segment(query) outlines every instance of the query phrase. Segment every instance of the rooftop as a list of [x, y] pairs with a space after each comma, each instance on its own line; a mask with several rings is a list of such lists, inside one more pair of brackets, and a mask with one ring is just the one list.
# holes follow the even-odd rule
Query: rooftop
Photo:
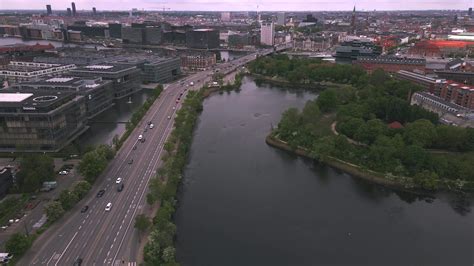
[[0, 93], [0, 102], [4, 103], [9, 102], [11, 103], [16, 102], [21, 102], [30, 97], [34, 95], [31, 93]]
[[105, 64], [101, 65], [91, 65], [77, 68], [73, 70], [72, 69], [72, 73], [77, 72], [88, 72], [107, 73], [115, 73], [125, 71], [127, 70], [137, 68], [134, 66], [127, 65], [121, 64]]

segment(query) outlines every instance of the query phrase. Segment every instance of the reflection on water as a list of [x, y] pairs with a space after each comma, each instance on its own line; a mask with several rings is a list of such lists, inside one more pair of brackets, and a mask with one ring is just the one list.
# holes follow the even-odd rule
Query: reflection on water
[[361, 180], [331, 168], [268, 146], [263, 142], [271, 124], [277, 125], [283, 111], [290, 107], [303, 107], [306, 101], [317, 96], [306, 92], [258, 87], [251, 79], [245, 78], [241, 93], [215, 95], [207, 99], [196, 129], [175, 218], [178, 227], [177, 250], [178, 261], [184, 265], [472, 265], [474, 234], [472, 228], [474, 216], [470, 210], [473, 201], [472, 197], [441, 194], [433, 196], [426, 196], [396, 191]]
[[112, 140], [116, 134], [119, 136], [125, 132], [126, 126], [125, 122], [129, 120], [136, 109], [142, 105], [151, 94], [151, 90], [143, 90], [136, 93], [130, 97], [131, 101], [129, 104], [129, 96], [118, 100], [114, 106], [92, 119], [89, 123], [91, 127], [88, 131], [81, 135], [77, 141], [82, 147], [101, 144], [112, 144]]

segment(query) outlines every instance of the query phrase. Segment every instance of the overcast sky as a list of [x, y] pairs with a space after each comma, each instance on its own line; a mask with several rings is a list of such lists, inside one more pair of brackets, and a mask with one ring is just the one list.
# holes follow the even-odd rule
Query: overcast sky
[[[258, 5], [260, 11], [311, 11], [334, 10], [351, 10], [355, 4], [358, 10], [415, 10], [438, 9], [457, 9], [464, 10], [474, 5], [474, 0], [332, 0], [228, 0], [75, 0], [77, 10], [90, 10], [93, 6], [100, 10], [128, 10], [135, 8], [149, 10], [162, 10], [164, 6], [171, 10], [222, 11], [226, 10], [233, 11], [255, 11]], [[53, 10], [64, 10], [71, 5], [69, 0], [0, 0], [0, 9], [44, 9], [46, 4], [52, 4]]]

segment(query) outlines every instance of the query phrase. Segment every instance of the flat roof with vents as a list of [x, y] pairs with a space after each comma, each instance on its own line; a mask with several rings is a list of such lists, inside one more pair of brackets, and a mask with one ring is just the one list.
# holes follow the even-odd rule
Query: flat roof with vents
[[34, 95], [31, 93], [0, 93], [0, 102], [9, 102], [14, 103], [21, 102], [30, 97]]
[[114, 67], [115, 66], [107, 65], [91, 65], [89, 66], [85, 66], [85, 68], [90, 69], [97, 69], [101, 70], [110, 69]]
[[74, 79], [75, 78], [67, 77], [54, 77], [56, 78], [47, 79], [46, 82], [63, 83], [69, 82], [70, 81]]

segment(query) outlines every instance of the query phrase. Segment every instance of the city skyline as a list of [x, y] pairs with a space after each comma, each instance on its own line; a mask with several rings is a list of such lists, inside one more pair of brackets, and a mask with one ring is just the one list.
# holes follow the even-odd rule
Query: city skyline
[[[406, 0], [395, 1], [385, 0], [358, 0], [360, 1], [348, 0], [331, 1], [323, 0], [311, 0], [307, 1], [299, 0], [292, 1], [290, 6], [287, 1], [279, 0], [224, 0], [220, 1], [212, 0], [180, 0], [169, 2], [158, 0], [139, 0], [135, 1], [121, 0], [116, 1], [110, 0], [95, 1], [91, 0], [75, 0], [77, 10], [89, 10], [95, 7], [99, 10], [129, 10], [134, 8], [152, 11], [165, 9], [172, 11], [256, 11], [258, 6], [258, 11], [351, 11], [354, 5], [360, 11], [385, 10], [464, 10], [468, 8], [473, 4], [471, 0], [460, 0], [455, 2], [447, 0], [418, 0], [414, 1]], [[62, 11], [71, 6], [71, 1], [54, 0], [48, 1], [18, 0], [3, 0], [0, 4], [0, 10], [29, 10], [37, 10], [44, 9], [49, 3], [52, 7], [53, 11], [58, 10]]]

